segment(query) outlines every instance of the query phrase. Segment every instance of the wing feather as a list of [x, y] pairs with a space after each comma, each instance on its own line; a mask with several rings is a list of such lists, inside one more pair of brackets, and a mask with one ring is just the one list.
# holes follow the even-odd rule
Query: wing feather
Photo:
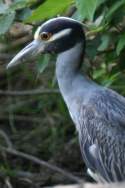
[[[85, 161], [87, 165], [92, 171], [96, 172], [102, 176], [108, 182], [125, 180], [125, 123], [125, 98], [121, 96], [109, 89], [100, 90], [95, 93], [89, 100], [88, 104], [81, 106], [80, 114], [79, 118], [80, 130], [79, 134], [81, 149]], [[93, 146], [91, 145], [95, 145], [95, 149], [94, 153], [89, 149]]]

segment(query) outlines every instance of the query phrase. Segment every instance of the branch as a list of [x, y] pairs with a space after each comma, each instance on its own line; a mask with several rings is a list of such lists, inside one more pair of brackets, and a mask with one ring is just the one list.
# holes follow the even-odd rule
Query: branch
[[11, 49], [26, 43], [31, 41], [33, 39], [32, 35], [26, 36], [28, 35], [25, 36], [20, 38], [16, 40], [11, 43], [10, 42], [10, 47], [9, 45], [7, 49]]
[[5, 179], [5, 183], [7, 188], [13, 188], [11, 183], [9, 177], [6, 177]]
[[11, 148], [13, 147], [12, 143], [7, 135], [4, 131], [0, 130], [0, 137], [1, 135], [4, 139], [8, 147]]
[[29, 36], [25, 36], [16, 40], [15, 40], [8, 45], [1, 45], [0, 48], [0, 52], [5, 52], [12, 49], [16, 48], [21, 45], [25, 45], [23, 44], [30, 42], [32, 40], [32, 36], [30, 34]]
[[56, 166], [51, 164], [36, 157], [32, 155], [21, 152], [11, 148], [7, 148], [2, 146], [0, 146], [0, 150], [10, 154], [24, 158], [33, 162], [34, 163], [35, 163], [41, 166], [44, 166], [50, 169], [59, 173], [73, 181], [80, 183], [84, 182], [78, 177], [77, 177], [70, 173]]
[[0, 90], [0, 95], [7, 96], [28, 96], [26, 95], [30, 96], [28, 95], [34, 95], [49, 94], [59, 94], [60, 93], [58, 89], [52, 89], [54, 90], [50, 89], [44, 89], [38, 88], [38, 89], [23, 91], [13, 91], [7, 90], [3, 91], [5, 90]]
[[[37, 117], [29, 117], [31, 116], [27, 117], [29, 116], [19, 115], [14, 115], [13, 119], [17, 121], [21, 121], [30, 122], [37, 123], [41, 123], [41, 119]], [[0, 121], [1, 119], [4, 120], [8, 120], [9, 116], [7, 115], [0, 115]]]
[[7, 177], [8, 176], [14, 178], [20, 178], [24, 180], [31, 180], [35, 179], [40, 176], [41, 179], [41, 176], [37, 173], [32, 173], [28, 171], [14, 170], [16, 169], [12, 170], [14, 169], [10, 170], [12, 169], [6, 170], [2, 170], [4, 169], [0, 170], [0, 177], [3, 178]]

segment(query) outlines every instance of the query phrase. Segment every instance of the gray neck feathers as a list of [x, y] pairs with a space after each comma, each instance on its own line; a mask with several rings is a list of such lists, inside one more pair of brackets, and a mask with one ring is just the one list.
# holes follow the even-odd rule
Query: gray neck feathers
[[79, 97], [80, 93], [83, 97], [83, 92], [86, 92], [87, 90], [91, 85], [91, 81], [87, 78], [84, 76], [80, 74], [80, 66], [82, 62], [83, 58], [84, 51], [83, 47], [83, 43], [82, 42], [77, 44], [74, 47], [66, 51], [59, 54], [57, 58], [56, 67], [56, 74], [60, 90], [62, 94], [64, 99], [68, 106], [69, 106], [70, 100], [73, 96], [73, 99], [77, 94]]
[[57, 78], [62, 79], [64, 76], [64, 78], [67, 77], [69, 78], [78, 72], [83, 58], [84, 49], [83, 51], [83, 44], [81, 43], [79, 43], [77, 44], [72, 48], [59, 54], [57, 58], [56, 69]]
[[83, 53], [83, 47], [82, 43], [78, 43], [77, 45], [70, 49], [66, 51], [59, 54], [57, 58], [56, 67], [56, 74], [60, 90], [61, 90], [62, 94], [68, 92], [70, 88], [71, 84], [77, 75], [78, 74], [80, 65], [82, 61]]
[[77, 121], [78, 119], [78, 115], [81, 105], [81, 104], [86, 103], [89, 98], [90, 95], [92, 95], [93, 91], [97, 86], [95, 88], [95, 83], [89, 79], [84, 75], [83, 76], [80, 72], [80, 66], [82, 62], [83, 56], [82, 54], [84, 53], [83, 44], [81, 43], [79, 43], [73, 47], [74, 48], [70, 49], [69, 50], [59, 54], [57, 58], [56, 67], [56, 74], [60, 90], [63, 97], [66, 103], [69, 110], [71, 116], [77, 127], [78, 123]]

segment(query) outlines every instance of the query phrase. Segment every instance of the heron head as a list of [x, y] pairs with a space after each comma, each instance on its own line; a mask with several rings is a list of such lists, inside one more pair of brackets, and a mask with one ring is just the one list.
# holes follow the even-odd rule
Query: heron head
[[26, 61], [35, 57], [40, 54], [45, 53], [57, 53], [57, 54], [65, 51], [71, 48], [75, 45], [82, 40], [86, 41], [85, 40], [84, 33], [82, 24], [79, 22], [70, 18], [64, 17], [56, 17], [58, 18], [54, 18], [47, 21], [39, 27], [38, 28], [35, 33], [34, 38], [34, 40], [17, 54], [10, 62], [7, 67], [8, 68], [12, 67], [18, 64]]

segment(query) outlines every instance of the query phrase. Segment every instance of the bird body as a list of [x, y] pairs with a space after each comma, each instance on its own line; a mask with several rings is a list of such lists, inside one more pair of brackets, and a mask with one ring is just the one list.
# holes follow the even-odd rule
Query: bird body
[[81, 75], [80, 71], [76, 67], [80, 58], [81, 54], [80, 52], [82, 44], [77, 44], [75, 47], [65, 52], [61, 53], [57, 59], [56, 68], [56, 73], [59, 86], [60, 90], [67, 105], [71, 116], [76, 126], [78, 132], [80, 145], [82, 154], [85, 161], [89, 169], [95, 173], [99, 174], [96, 180], [105, 182], [105, 181], [109, 182], [116, 181], [121, 181], [125, 179], [125, 169], [123, 164], [125, 164], [125, 102], [125, 98], [110, 89], [100, 86], [95, 83], [85, 76]]
[[25, 57], [27, 60], [27, 53], [33, 55], [42, 52], [47, 53], [54, 52], [57, 54], [56, 69], [56, 74], [58, 82], [59, 87], [62, 95], [69, 110], [72, 119], [76, 127], [78, 133], [81, 151], [84, 160], [88, 168], [89, 173], [93, 176], [93, 178], [99, 181], [108, 182], [125, 181], [125, 98], [120, 95], [114, 91], [101, 86], [90, 80], [87, 76], [80, 73], [80, 68], [81, 66], [85, 48], [85, 39], [84, 32], [80, 23], [70, 18], [59, 17], [50, 20], [44, 23], [37, 31], [35, 35], [35, 41], [33, 42], [25, 48], [10, 62], [9, 67], [14, 65], [21, 61]]

